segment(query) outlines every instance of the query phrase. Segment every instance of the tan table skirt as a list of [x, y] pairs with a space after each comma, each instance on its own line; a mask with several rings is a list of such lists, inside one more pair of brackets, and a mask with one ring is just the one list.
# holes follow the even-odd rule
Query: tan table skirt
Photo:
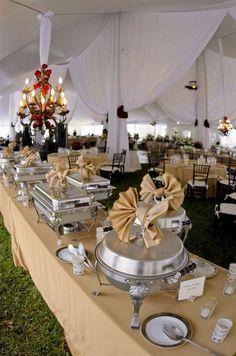
[[[88, 271], [82, 276], [75, 276], [72, 272], [72, 266], [58, 260], [55, 255], [57, 249], [56, 234], [43, 222], [37, 223], [37, 217], [33, 207], [24, 208], [21, 203], [13, 199], [15, 192], [13, 188], [7, 189], [0, 184], [0, 199], [7, 195], [11, 204], [0, 204], [3, 217], [9, 216], [9, 205], [12, 218], [12, 241], [14, 258], [16, 265], [26, 268], [29, 272], [36, 286], [64, 329], [67, 340], [73, 355], [96, 356], [144, 356], [149, 355], [200, 356], [200, 350], [188, 344], [178, 348], [168, 349], [155, 346], [146, 341], [139, 330], [131, 330], [130, 325], [132, 310], [132, 302], [128, 294], [111, 286], [103, 287], [101, 295], [97, 297], [92, 296], [92, 291], [98, 289], [98, 284], [94, 274]], [[199, 315], [199, 310], [201, 298], [197, 298], [194, 302], [185, 301], [177, 302], [174, 293], [161, 292], [146, 298], [140, 312], [141, 322], [152, 313], [167, 312], [175, 313], [189, 320], [193, 328], [193, 339], [227, 356], [232, 356], [236, 350], [236, 324], [222, 345], [211, 342], [211, 335], [217, 319], [223, 317], [229, 317], [236, 323], [236, 310], [235, 306], [236, 296], [230, 297], [223, 296], [222, 292], [226, 276], [225, 270], [220, 269], [217, 275], [206, 280], [204, 295], [213, 295], [217, 297], [218, 304], [214, 314], [210, 320], [202, 320]], [[86, 248], [92, 257], [95, 244], [94, 231], [89, 238], [87, 233], [76, 233], [68, 237], [63, 237], [63, 244], [67, 244], [73, 240], [82, 240]]]

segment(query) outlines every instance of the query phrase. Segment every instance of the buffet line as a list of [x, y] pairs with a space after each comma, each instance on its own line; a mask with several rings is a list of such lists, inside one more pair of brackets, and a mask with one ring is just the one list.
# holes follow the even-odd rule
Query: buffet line
[[[128, 325], [123, 325], [123, 320], [113, 321], [114, 327], [123, 327], [130, 343], [130, 355], [138, 350], [140, 355], [170, 352], [178, 355], [177, 348], [183, 345], [187, 355], [191, 347], [188, 343], [194, 335], [195, 324], [189, 321], [192, 317], [201, 329], [201, 320], [209, 321], [212, 329], [210, 338], [203, 337], [202, 346], [195, 345], [215, 355], [232, 355], [234, 344], [233, 340], [235, 311], [224, 313], [224, 297], [235, 302], [236, 278], [236, 263], [231, 263], [223, 292], [219, 297], [218, 287], [211, 284], [209, 290], [217, 295], [209, 295], [207, 283], [218, 274], [219, 268], [213, 264], [189, 253], [184, 245], [192, 224], [182, 206], [184, 194], [180, 184], [174, 176], [167, 173], [163, 174], [157, 185], [148, 174], [143, 177], [139, 192], [131, 187], [126, 191], [121, 193], [108, 214], [102, 202], [111, 198], [115, 187], [111, 185], [109, 180], [96, 175], [96, 168], [89, 162], [85, 162], [81, 154], [74, 169], [62, 169], [41, 161], [37, 152], [32, 152], [26, 146], [20, 154], [10, 150], [0, 158], [0, 165], [4, 189], [15, 188], [15, 200], [25, 208], [33, 207], [37, 217], [36, 222], [30, 223], [39, 231], [42, 227], [41, 221], [45, 222], [56, 238], [56, 242], [53, 248], [55, 257], [62, 263], [72, 266], [72, 270], [67, 268], [67, 273], [73, 273], [76, 283], [82, 286], [91, 297], [97, 308], [104, 297], [112, 290], [111, 295], [113, 302], [119, 304], [119, 300], [125, 301], [127, 313], [131, 315]], [[90, 347], [96, 344], [95, 337], [90, 340], [91, 345], [77, 341], [72, 331], [67, 337], [71, 351], [76, 355], [83, 350], [89, 354]], [[142, 310], [146, 311], [150, 308], [149, 299], [158, 294], [160, 299], [160, 307], [155, 307], [143, 321]], [[20, 250], [22, 242], [26, 251], [27, 247], [13, 228], [13, 251]], [[25, 253], [21, 252], [15, 259], [17, 265], [21, 265], [28, 269], [40, 268], [20, 261]], [[60, 314], [55, 313], [67, 333], [71, 329]], [[113, 286], [125, 294], [117, 301]], [[113, 347], [97, 346], [97, 355]], [[91, 289], [88, 274], [96, 283], [97, 287]], [[192, 303], [196, 315], [185, 313], [191, 309]], [[79, 330], [87, 340], [81, 321]], [[34, 279], [32, 271], [32, 277], [36, 284], [40, 286], [41, 280], [37, 282], [38, 276]], [[119, 349], [112, 354], [121, 355], [124, 350]], [[51, 291], [44, 291], [46, 300]], [[132, 302], [133, 312], [128, 313]], [[130, 300], [126, 306], [127, 292]], [[135, 329], [142, 332], [135, 335]], [[193, 348], [193, 355], [199, 351]], [[154, 306], [159, 303], [156, 297]], [[83, 278], [89, 283], [85, 286]], [[37, 239], [46, 239], [40, 235]], [[166, 308], [169, 303], [171, 309]], [[218, 308], [220, 312], [214, 313]]]

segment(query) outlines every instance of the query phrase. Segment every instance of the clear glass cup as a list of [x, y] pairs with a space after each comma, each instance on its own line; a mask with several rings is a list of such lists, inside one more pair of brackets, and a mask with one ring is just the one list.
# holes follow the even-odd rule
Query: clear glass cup
[[212, 341], [216, 343], [222, 343], [228, 334], [233, 325], [233, 324], [232, 320], [224, 318], [220, 318], [222, 319], [218, 319], [216, 323], [215, 328], [212, 335]]
[[24, 207], [29, 207], [29, 196], [27, 195], [22, 195], [22, 203]]
[[83, 275], [84, 273], [84, 257], [80, 255], [73, 255], [72, 265], [73, 267], [73, 273], [77, 275]]
[[210, 319], [214, 311], [217, 304], [217, 300], [216, 297], [212, 296], [208, 296], [210, 297], [204, 297], [202, 298], [202, 302], [200, 308], [200, 314], [201, 318], [206, 319]]
[[9, 187], [9, 180], [8, 176], [4, 174], [3, 179], [4, 185], [5, 187]]
[[236, 290], [236, 279], [232, 278], [234, 279], [232, 279], [229, 274], [224, 286], [223, 293], [226, 296], [233, 296], [235, 294]]

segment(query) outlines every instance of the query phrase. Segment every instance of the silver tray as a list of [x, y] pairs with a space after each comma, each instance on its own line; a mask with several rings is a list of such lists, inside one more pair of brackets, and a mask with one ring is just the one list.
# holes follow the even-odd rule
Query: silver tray
[[70, 185], [66, 187], [65, 191], [59, 191], [49, 188], [48, 182], [35, 185], [34, 189], [35, 195], [35, 199], [39, 201], [43, 204], [46, 203], [49, 208], [54, 211], [77, 208], [78, 207], [83, 207], [90, 206], [94, 199], [83, 190]]

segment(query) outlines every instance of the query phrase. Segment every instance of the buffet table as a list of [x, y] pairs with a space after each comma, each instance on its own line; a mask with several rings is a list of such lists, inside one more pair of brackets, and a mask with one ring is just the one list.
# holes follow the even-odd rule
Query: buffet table
[[[16, 266], [20, 266], [28, 270], [36, 286], [64, 329], [67, 341], [73, 355], [96, 356], [128, 356], [165, 355], [198, 356], [205, 353], [187, 343], [178, 348], [161, 348], [150, 343], [143, 337], [140, 330], [131, 330], [130, 325], [132, 310], [132, 303], [128, 294], [111, 286], [103, 287], [101, 295], [96, 297], [92, 295], [92, 291], [98, 289], [98, 284], [94, 274], [86, 270], [85, 274], [79, 277], [73, 274], [71, 264], [64, 263], [57, 259], [56, 252], [58, 248], [56, 234], [43, 222], [37, 223], [37, 217], [33, 207], [26, 208], [19, 202], [14, 199], [16, 192], [13, 187], [5, 188], [0, 182], [0, 201], [9, 203], [1, 203], [0, 208], [8, 229], [11, 234], [13, 255]], [[236, 322], [236, 308], [234, 308], [236, 297], [225, 297], [222, 292], [226, 276], [226, 271], [220, 267], [216, 276], [207, 279], [205, 285], [205, 295], [215, 295], [218, 301], [215, 312], [210, 320], [200, 319], [199, 312], [201, 297], [197, 298], [194, 302], [186, 301], [178, 302], [173, 292], [161, 292], [146, 298], [140, 312], [141, 322], [152, 314], [163, 312], [174, 313], [186, 318], [191, 324], [193, 329], [193, 339], [227, 356], [232, 356], [236, 350], [235, 338]], [[217, 318], [226, 317], [232, 319], [235, 324], [223, 344], [216, 344], [211, 341], [211, 335]], [[80, 232], [62, 237], [62, 243], [66, 245], [71, 242], [82, 240], [92, 259], [95, 245], [95, 231], [91, 231], [90, 236], [85, 232]]]
[[[173, 175], [178, 179], [181, 184], [182, 187], [185, 187], [187, 185], [188, 181], [192, 179], [193, 175], [193, 165], [194, 161], [189, 161], [189, 164], [187, 165], [183, 163], [182, 162], [177, 164], [175, 163], [171, 163], [171, 161], [166, 161], [165, 166], [165, 171]], [[210, 167], [210, 169], [208, 179], [208, 186], [209, 184], [208, 193], [208, 197], [216, 197], [216, 189], [217, 179], [227, 179], [227, 168], [224, 164], [217, 164]]]

